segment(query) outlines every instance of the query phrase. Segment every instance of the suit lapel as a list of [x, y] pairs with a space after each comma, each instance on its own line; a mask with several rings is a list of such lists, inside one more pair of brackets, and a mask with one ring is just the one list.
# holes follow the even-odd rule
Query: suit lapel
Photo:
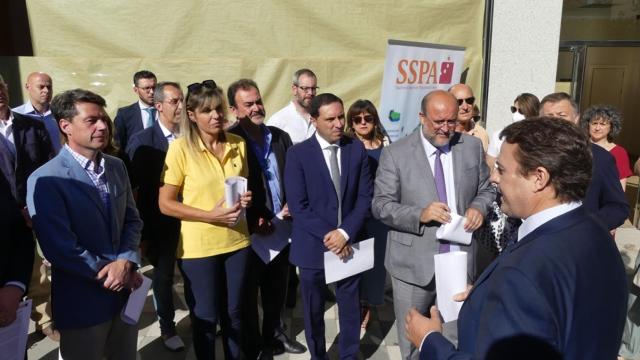
[[328, 189], [332, 189], [334, 194], [335, 191], [329, 170], [324, 157], [323, 151], [314, 134], [311, 144], [312, 151], [311, 152], [312, 160], [309, 164], [316, 164], [318, 165], [313, 165], [318, 167], [321, 174], [324, 178], [322, 182], [324, 184], [328, 184]]
[[117, 243], [118, 235], [114, 229], [117, 229], [117, 213], [116, 198], [118, 198], [120, 193], [124, 191], [121, 184], [119, 180], [115, 175], [113, 165], [110, 160], [105, 158], [105, 177], [109, 189], [110, 211], [110, 224], [112, 245]]
[[165, 152], [169, 151], [168, 150], [168, 141], [158, 123], [154, 123], [152, 136], [154, 137], [154, 143], [158, 144], [159, 149]]
[[435, 197], [437, 200], [437, 192], [435, 187], [434, 176], [422, 142], [422, 128], [420, 127], [410, 136], [413, 136], [412, 143], [413, 149], [412, 154], [413, 158], [413, 162], [409, 161], [408, 163], [418, 169], [419, 169], [421, 177], [424, 181], [426, 190], [430, 197]]
[[456, 212], [462, 215], [466, 209], [459, 205], [462, 199], [461, 192], [462, 186], [457, 186], [464, 182], [463, 176], [465, 176], [463, 166], [464, 161], [464, 157], [462, 153], [462, 146], [458, 146], [456, 145], [463, 142], [462, 137], [460, 133], [456, 133], [454, 137], [450, 143], [450, 149], [452, 157], [453, 175], [455, 196], [456, 202]]
[[341, 160], [340, 158], [341, 167], [340, 174], [341, 172], [340, 183], [340, 188], [341, 192], [340, 197], [342, 201], [344, 198], [345, 191], [347, 187], [349, 175], [349, 168], [352, 155], [352, 148], [351, 144], [343, 140], [341, 147]]
[[80, 190], [84, 192], [95, 204], [105, 219], [107, 219], [106, 209], [105, 208], [98, 191], [86, 172], [67, 150], [61, 151], [63, 159], [62, 164], [67, 170], [67, 174], [68, 178], [79, 181], [85, 184], [87, 186], [79, 186]]

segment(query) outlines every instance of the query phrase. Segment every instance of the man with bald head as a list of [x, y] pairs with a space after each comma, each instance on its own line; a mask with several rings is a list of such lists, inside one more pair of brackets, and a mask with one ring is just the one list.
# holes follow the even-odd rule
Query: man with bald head
[[59, 151], [61, 147], [60, 136], [60, 132], [57, 123], [52, 114], [50, 108], [50, 102], [53, 94], [51, 77], [47, 74], [43, 72], [33, 72], [28, 75], [25, 85], [25, 88], [28, 94], [29, 99], [26, 103], [13, 109], [13, 111], [21, 114], [30, 116], [43, 122], [48, 133], [55, 153]]
[[465, 84], [455, 84], [448, 91], [457, 98], [458, 112], [457, 117], [458, 123], [455, 130], [478, 138], [482, 141], [483, 149], [486, 153], [489, 141], [489, 137], [485, 129], [473, 120], [473, 110], [476, 99], [472, 90], [471, 87]]
[[[481, 141], [474, 137], [455, 131], [459, 110], [458, 101], [452, 94], [441, 90], [436, 90], [425, 96], [422, 101], [420, 117], [421, 127], [408, 136], [383, 149], [376, 175], [372, 211], [374, 216], [390, 227], [386, 252], [385, 265], [392, 278], [395, 319], [403, 319], [410, 308], [414, 307], [423, 314], [435, 303], [436, 293], [433, 255], [461, 249], [468, 253], [469, 278], [473, 280], [474, 258], [471, 246], [459, 245], [437, 240], [436, 232], [440, 225], [449, 222], [453, 213], [465, 216], [465, 230], [472, 232], [480, 227], [491, 203], [496, 198], [489, 185], [489, 170], [484, 160]], [[417, 359], [418, 352], [405, 337], [403, 327], [398, 325], [398, 338], [403, 359]]]

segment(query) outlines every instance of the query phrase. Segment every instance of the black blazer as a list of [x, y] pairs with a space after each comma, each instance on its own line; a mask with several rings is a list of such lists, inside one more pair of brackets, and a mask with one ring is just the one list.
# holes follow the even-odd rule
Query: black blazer
[[[274, 215], [271, 206], [271, 201], [268, 190], [268, 184], [256, 155], [248, 139], [248, 136], [239, 124], [228, 131], [240, 136], [245, 140], [247, 147], [247, 158], [249, 169], [248, 188], [252, 193], [252, 205], [247, 210], [247, 220], [250, 232], [253, 232], [256, 228], [260, 217], [271, 219]], [[284, 131], [276, 127], [271, 126], [267, 126], [272, 135], [271, 148], [276, 158], [280, 180], [280, 191], [282, 198], [282, 204], [286, 204], [286, 194], [284, 186], [284, 172], [287, 150], [293, 145], [290, 136]]]
[[22, 206], [19, 206], [16, 200], [11, 193], [10, 185], [2, 172], [0, 172], [0, 229], [2, 229], [2, 236], [0, 236], [0, 287], [11, 281], [18, 281], [28, 287], [30, 280], [34, 258], [35, 245], [31, 230], [27, 228], [23, 217], [21, 213]]
[[114, 122], [115, 130], [115, 135], [114, 139], [122, 154], [126, 151], [129, 141], [133, 135], [143, 130], [141, 111], [137, 101], [129, 106], [123, 107], [118, 109]]
[[137, 189], [137, 199], [136, 204], [144, 224], [142, 232], [142, 241], [146, 242], [147, 256], [152, 263], [156, 261], [156, 256], [167, 251], [175, 251], [179, 237], [180, 223], [178, 219], [162, 214], [159, 209], [158, 202], [158, 193], [167, 150], [168, 150], [168, 142], [161, 130], [159, 123], [155, 121], [154, 125], [131, 136], [126, 152], [131, 160], [129, 175], [134, 193]]
[[14, 142], [16, 149], [16, 167], [15, 171], [16, 195], [18, 205], [22, 208], [26, 205], [26, 188], [27, 178], [39, 167], [55, 156], [52, 147], [49, 135], [43, 123], [40, 121], [27, 116], [12, 112], [14, 118], [12, 127]]

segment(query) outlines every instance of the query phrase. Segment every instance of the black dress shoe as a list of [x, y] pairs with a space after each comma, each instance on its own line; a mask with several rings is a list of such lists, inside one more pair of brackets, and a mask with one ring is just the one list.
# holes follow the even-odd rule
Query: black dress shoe
[[300, 354], [306, 352], [307, 348], [304, 345], [293, 339], [287, 339], [284, 341], [278, 341], [282, 343], [285, 352], [293, 354]]
[[285, 347], [282, 341], [275, 339], [274, 339], [269, 350], [274, 356], [280, 355], [284, 353], [285, 351]]

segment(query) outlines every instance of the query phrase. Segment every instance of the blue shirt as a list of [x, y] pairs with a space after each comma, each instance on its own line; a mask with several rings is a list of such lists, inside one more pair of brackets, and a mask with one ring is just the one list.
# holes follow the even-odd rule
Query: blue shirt
[[61, 143], [61, 136], [57, 121], [55, 119], [52, 114], [50, 109], [43, 114], [38, 113], [35, 109], [30, 101], [24, 104], [13, 109], [12, 110], [20, 114], [28, 116], [34, 118], [43, 122], [48, 133], [51, 141], [54, 153], [57, 154], [60, 150], [62, 146]]
[[247, 136], [249, 146], [250, 146], [259, 162], [261, 168], [265, 179], [266, 179], [270, 196], [272, 208], [274, 215], [278, 213], [282, 210], [282, 199], [280, 191], [280, 179], [276, 157], [271, 148], [272, 135], [267, 126], [262, 123], [261, 128], [264, 138], [264, 147], [252, 140], [250, 136]]

